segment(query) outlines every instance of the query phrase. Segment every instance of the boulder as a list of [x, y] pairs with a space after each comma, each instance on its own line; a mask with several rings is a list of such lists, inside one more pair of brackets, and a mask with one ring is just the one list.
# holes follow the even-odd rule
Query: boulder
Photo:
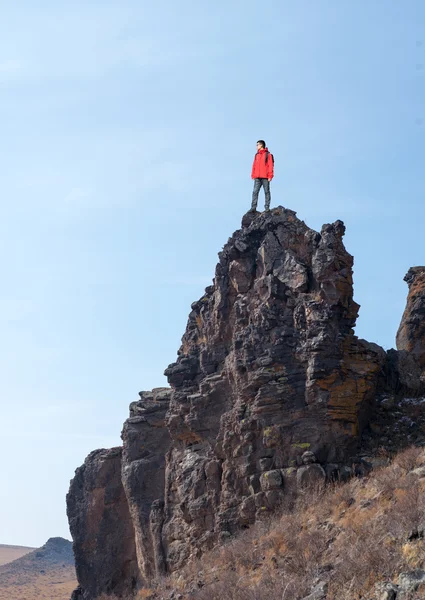
[[326, 600], [327, 593], [328, 589], [328, 583], [326, 582], [319, 582], [313, 589], [309, 595], [303, 598], [303, 600]]
[[317, 459], [314, 453], [310, 451], [307, 451], [303, 453], [301, 458], [304, 465], [312, 464], [317, 462]]
[[297, 471], [297, 486], [299, 489], [308, 488], [313, 488], [318, 487], [324, 484], [326, 479], [326, 475], [325, 471], [321, 465], [317, 464], [311, 464], [299, 468]]
[[416, 570], [408, 572], [401, 573], [398, 577], [398, 592], [396, 596], [397, 600], [406, 600], [411, 597], [411, 593], [416, 591], [421, 584], [425, 584], [425, 571], [421, 569], [416, 569]]
[[282, 487], [283, 483], [282, 475], [279, 470], [272, 470], [261, 474], [260, 479], [260, 483], [262, 491], [267, 491], [275, 489]]
[[397, 592], [398, 594], [398, 586], [390, 582], [381, 582], [375, 585], [375, 596], [376, 600], [396, 600], [398, 597]]

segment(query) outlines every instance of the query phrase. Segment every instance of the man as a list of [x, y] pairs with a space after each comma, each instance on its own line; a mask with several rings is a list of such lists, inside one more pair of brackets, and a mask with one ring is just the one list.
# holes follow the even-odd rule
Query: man
[[256, 211], [257, 207], [259, 191], [263, 185], [265, 195], [265, 209], [266, 211], [270, 210], [270, 203], [271, 199], [270, 190], [270, 183], [274, 175], [274, 160], [273, 155], [269, 152], [264, 140], [259, 140], [257, 143], [257, 152], [254, 158], [251, 176], [254, 181], [254, 187], [252, 197], [251, 211]]

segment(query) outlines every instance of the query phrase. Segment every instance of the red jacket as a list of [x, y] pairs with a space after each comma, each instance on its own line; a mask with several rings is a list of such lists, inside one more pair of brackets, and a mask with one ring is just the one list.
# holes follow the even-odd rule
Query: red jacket
[[[274, 175], [274, 167], [272, 154], [268, 150], [268, 148], [263, 148], [257, 152], [254, 158], [251, 175], [252, 179], [263, 178], [272, 179]], [[267, 157], [267, 163], [266, 160], [266, 155]]]

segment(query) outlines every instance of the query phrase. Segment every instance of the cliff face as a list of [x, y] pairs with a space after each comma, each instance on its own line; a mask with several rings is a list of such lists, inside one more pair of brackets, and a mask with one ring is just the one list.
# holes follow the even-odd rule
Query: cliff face
[[[76, 474], [67, 499], [82, 599], [93, 600], [102, 592], [123, 596], [157, 575], [179, 569], [185, 561], [254, 522], [265, 510], [271, 510], [298, 488], [335, 477], [347, 477], [359, 455], [360, 434], [375, 411], [379, 391], [402, 380], [398, 353], [389, 358], [379, 346], [358, 339], [353, 332], [359, 306], [353, 301], [352, 258], [345, 249], [342, 240], [345, 228], [341, 221], [323, 227], [320, 234], [308, 228], [293, 212], [279, 207], [268, 213], [247, 213], [240, 228], [220, 251], [214, 282], [192, 308], [177, 360], [164, 371], [172, 388], [140, 393], [140, 400], [130, 405], [130, 417], [124, 425], [122, 451], [99, 451], [90, 456]], [[108, 569], [101, 563], [99, 549], [107, 556]]]
[[[324, 478], [326, 470], [342, 467], [356, 448], [359, 433], [373, 398], [385, 353], [378, 347], [357, 339], [353, 330], [359, 306], [353, 301], [352, 276], [353, 260], [343, 246], [344, 225], [340, 222], [324, 226], [320, 234], [311, 230], [289, 210], [277, 209], [252, 219], [247, 215], [243, 228], [232, 236], [219, 256], [214, 283], [192, 308], [177, 360], [165, 372], [173, 389], [167, 423], [173, 442], [167, 467], [164, 536], [170, 569], [179, 568], [195, 548], [213, 544], [220, 533], [226, 535], [254, 521], [257, 513], [275, 507], [283, 498], [293, 479]], [[308, 461], [314, 464], [302, 466], [305, 451], [312, 453]]]
[[80, 587], [74, 592], [73, 599], [96, 599], [103, 594], [114, 594], [124, 598], [133, 592], [140, 577], [137, 565], [133, 526], [121, 479], [121, 466], [122, 448], [115, 448], [108, 450], [98, 450], [90, 453], [82, 466], [77, 469], [67, 497], [67, 511], [71, 532], [74, 542], [73, 546], [75, 558], [77, 577]]
[[140, 401], [130, 404], [130, 418], [125, 422], [122, 434], [123, 443], [122, 480], [134, 529], [137, 558], [139, 570], [147, 580], [155, 576], [166, 572], [166, 557], [163, 546], [162, 531], [164, 516], [164, 499], [166, 458], [170, 445], [170, 436], [165, 424], [165, 416], [169, 406], [171, 391], [165, 388], [161, 388], [148, 392], [140, 392]]

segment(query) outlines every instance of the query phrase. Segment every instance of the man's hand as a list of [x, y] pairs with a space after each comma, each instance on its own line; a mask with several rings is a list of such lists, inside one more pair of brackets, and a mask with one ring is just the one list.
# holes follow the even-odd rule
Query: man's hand
[[271, 182], [271, 179], [269, 177], [268, 181]]

